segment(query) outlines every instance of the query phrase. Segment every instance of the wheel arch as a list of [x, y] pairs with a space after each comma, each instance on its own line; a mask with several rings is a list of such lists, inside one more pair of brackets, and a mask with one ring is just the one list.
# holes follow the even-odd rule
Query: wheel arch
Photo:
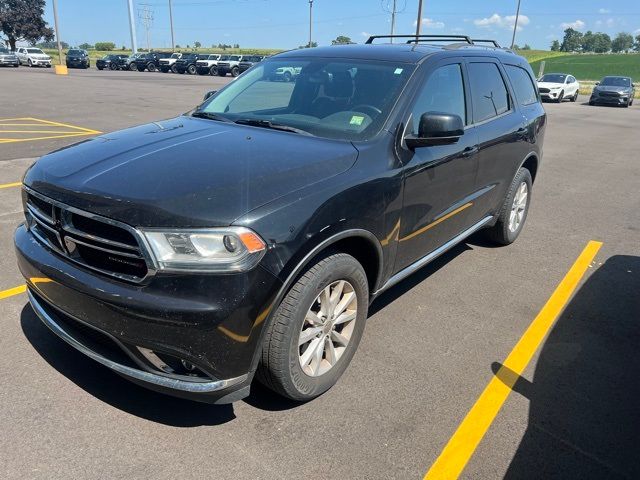
[[518, 169], [523, 168], [527, 169], [530, 173], [532, 178], [532, 183], [535, 183], [535, 180], [537, 173], [539, 165], [539, 161], [538, 157], [536, 153], [532, 152], [523, 161]]

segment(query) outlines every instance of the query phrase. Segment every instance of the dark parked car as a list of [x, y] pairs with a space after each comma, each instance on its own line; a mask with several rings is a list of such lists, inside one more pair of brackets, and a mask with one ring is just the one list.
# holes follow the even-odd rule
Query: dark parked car
[[0, 66], [6, 66], [19, 67], [20, 64], [19, 59], [16, 54], [3, 47], [0, 47]]
[[174, 65], [176, 73], [182, 74], [187, 73], [193, 75], [197, 74], [197, 61], [201, 59], [206, 60], [209, 56], [209, 54], [205, 54], [185, 53], [176, 61]]
[[600, 104], [613, 105], [628, 107], [632, 105], [634, 100], [635, 90], [631, 77], [615, 76], [607, 76], [597, 83], [592, 92], [589, 102], [590, 105], [596, 105]]
[[110, 55], [106, 55], [100, 59], [96, 60], [96, 66], [98, 70], [108, 69], [113, 70], [126, 69], [126, 61], [129, 55], [119, 54], [112, 54]]
[[89, 55], [87, 51], [82, 49], [70, 49], [66, 54], [66, 66], [69, 68], [79, 68], [88, 69], [90, 66], [90, 60]]
[[146, 54], [142, 53], [138, 52], [139, 53], [132, 54], [127, 57], [124, 61], [124, 65], [123, 69], [125, 70], [129, 70], [133, 71], [137, 70], [137, 66], [135, 62], [138, 58], [142, 58], [141, 57]]
[[170, 58], [172, 54], [171, 52], [149, 52], [135, 59], [135, 64], [138, 71], [142, 72], [146, 70], [150, 72], [154, 72], [160, 69], [160, 59]]
[[[474, 45], [468, 37], [456, 36], [450, 45], [373, 44], [351, 45], [294, 50], [271, 57], [182, 116], [112, 133], [43, 156], [30, 167], [24, 178], [23, 198], [26, 222], [15, 231], [17, 259], [35, 312], [54, 333], [88, 356], [137, 383], [159, 391], [203, 401], [232, 402], [247, 395], [254, 376], [281, 395], [306, 401], [329, 389], [344, 372], [358, 347], [372, 300], [481, 228], [496, 244], [511, 244], [522, 231], [530, 204], [532, 187], [541, 159], [546, 120], [530, 66], [524, 58], [502, 49]], [[291, 82], [271, 81], [276, 70], [283, 67], [301, 69]]]
[[259, 56], [255, 55], [257, 56], [244, 56], [242, 61], [238, 63], [238, 67], [239, 73], [242, 73], [250, 68], [255, 64], [260, 62], [263, 61], [264, 57], [263, 56]]

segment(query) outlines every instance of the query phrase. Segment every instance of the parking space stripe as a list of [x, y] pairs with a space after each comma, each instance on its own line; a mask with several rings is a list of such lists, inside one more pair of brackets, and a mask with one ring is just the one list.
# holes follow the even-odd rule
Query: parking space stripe
[[55, 139], [59, 139], [73, 137], [86, 136], [96, 134], [93, 132], [82, 132], [78, 133], [74, 133], [64, 134], [62, 133], [58, 135], [31, 138], [17, 139], [5, 139], [7, 138], [0, 139], [0, 143], [9, 143], [24, 142], [40, 140]]
[[99, 132], [101, 131], [86, 128], [68, 124], [41, 119], [31, 117], [28, 119], [44, 123], [51, 125], [70, 128], [78, 130], [81, 130], [85, 132], [95, 134], [99, 134], [103, 132]]
[[424, 477], [424, 480], [458, 479], [483, 437], [502, 407], [516, 381], [524, 370], [567, 303], [602, 245], [602, 242], [590, 241], [508, 356], [500, 369], [491, 380], [448, 442], [439, 456]]
[[17, 287], [16, 287], [6, 290], [0, 291], [0, 300], [17, 295], [24, 293], [26, 290], [26, 285], [21, 285]]
[[15, 187], [18, 187], [22, 185], [22, 182], [13, 182], [15, 183], [0, 184], [0, 189]]

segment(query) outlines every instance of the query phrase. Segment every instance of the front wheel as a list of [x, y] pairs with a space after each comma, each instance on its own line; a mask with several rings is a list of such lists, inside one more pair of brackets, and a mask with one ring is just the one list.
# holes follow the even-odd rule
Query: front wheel
[[354, 355], [364, 330], [369, 300], [367, 277], [363, 268], [357, 260], [346, 253], [330, 253], [318, 258], [316, 263], [307, 269], [284, 297], [265, 333], [261, 360], [257, 373], [258, 380], [279, 394], [296, 401], [306, 401], [321, 395], [335, 384], [346, 369]]
[[188, 74], [193, 75], [194, 75], [197, 73], [197, 69], [195, 65], [189, 65], [187, 68], [187, 70]]
[[557, 103], [561, 103], [563, 101], [564, 97], [564, 91], [561, 91], [557, 99]]
[[33, 64], [31, 59], [28, 59], [28, 65], [29, 67], [33, 67]]
[[513, 243], [517, 238], [522, 230], [527, 217], [530, 203], [532, 186], [532, 179], [529, 170], [524, 168], [520, 168], [512, 182], [501, 209], [501, 212], [495, 225], [485, 231], [491, 241], [501, 245], [507, 245]]
[[232, 77], [238, 77], [240, 73], [239, 68], [236, 66], [231, 69], [231, 73]]
[[579, 93], [577, 90], [576, 92], [572, 98], [571, 97], [571, 102], [576, 102], [578, 98]]
[[154, 72], [156, 71], [156, 67], [155, 64], [151, 63], [150, 62], [147, 66], [147, 70], [150, 72]]
[[218, 74], [218, 69], [215, 65], [210, 68], [210, 75], [213, 76], [217, 76]]

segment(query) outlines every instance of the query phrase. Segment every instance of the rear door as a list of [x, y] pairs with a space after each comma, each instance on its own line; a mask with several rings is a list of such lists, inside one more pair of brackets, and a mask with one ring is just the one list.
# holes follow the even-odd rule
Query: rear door
[[[474, 215], [470, 198], [474, 191], [477, 166], [477, 137], [474, 127], [466, 125], [464, 135], [455, 143], [444, 145], [435, 145], [416, 148], [412, 156], [404, 166], [404, 197], [395, 267], [395, 271], [401, 270], [437, 248], [467, 228], [470, 224]], [[429, 69], [421, 87], [413, 100], [411, 108], [411, 120], [407, 128], [409, 133], [417, 134], [420, 116], [428, 112], [441, 112], [459, 115], [467, 125], [470, 119], [469, 99], [466, 88], [464, 59], [459, 58], [441, 61]]]
[[475, 200], [475, 208], [482, 218], [489, 214], [495, 214], [513, 177], [515, 166], [525, 158], [525, 149], [523, 145], [527, 133], [525, 118], [517, 107], [503, 68], [499, 61], [490, 57], [473, 57], [467, 59], [472, 109], [473, 124], [476, 128], [479, 148], [477, 186], [479, 194]]

